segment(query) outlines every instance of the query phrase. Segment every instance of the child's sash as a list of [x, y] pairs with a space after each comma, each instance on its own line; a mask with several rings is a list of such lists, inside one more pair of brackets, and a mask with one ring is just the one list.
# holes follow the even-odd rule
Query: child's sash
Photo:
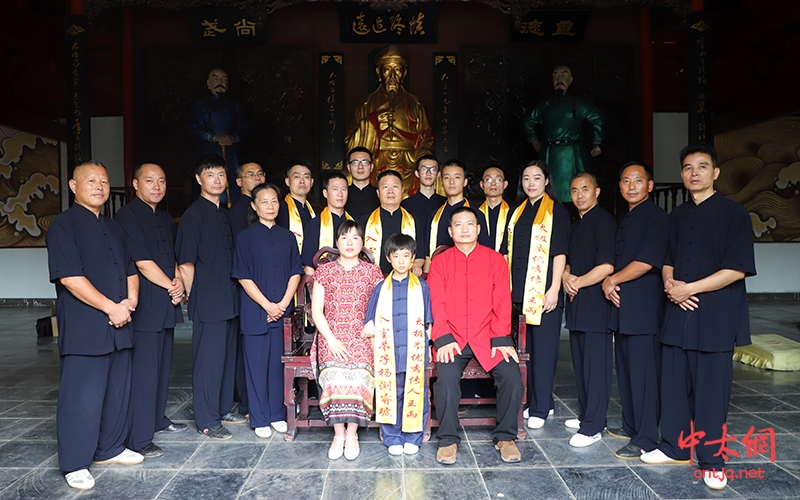
[[[548, 270], [553, 218], [554, 201], [545, 193], [542, 199], [532, 225], [528, 263], [525, 277], [522, 308], [525, 315], [527, 324], [539, 325], [541, 320]], [[529, 202], [525, 200], [513, 213], [508, 228], [508, 253], [509, 273], [511, 273], [514, 231], [516, 224]]]
[[[425, 369], [425, 325], [424, 318], [425, 308], [421, 282], [415, 274], [409, 273], [408, 292], [406, 312], [407, 316], [408, 338], [404, 392], [404, 400], [401, 419], [403, 432], [421, 432], [423, 428]], [[386, 424], [397, 424], [397, 396], [394, 333], [392, 318], [392, 293], [393, 271], [385, 278], [380, 290], [376, 310], [376, 331], [374, 353], [374, 359], [376, 390], [376, 422]]]
[[[331, 213], [327, 206], [319, 214], [320, 222], [319, 244], [318, 248], [329, 247], [334, 247], [334, 242], [335, 234], [334, 236], [333, 218]], [[345, 210], [344, 215], [347, 220], [354, 220]]]
[[[510, 208], [508, 204], [505, 200], [502, 200], [500, 206], [496, 228], [496, 233], [494, 237], [495, 240], [494, 245], [494, 249], [499, 252], [502, 244], [504, 233], [503, 227], [505, 228]], [[489, 207], [487, 202], [484, 202], [479, 209], [484, 215], [487, 227], [482, 229], [491, 237], [489, 218]]]
[[[369, 250], [376, 262], [380, 262], [382, 241], [382, 226], [380, 214], [381, 208], [379, 207], [373, 211], [368, 219], [365, 230], [365, 239], [364, 246]], [[401, 233], [409, 236], [416, 239], [415, 226], [415, 222], [411, 214], [401, 207], [399, 207], [401, 214]]]
[[[301, 216], [294, 200], [290, 193], [285, 196], [284, 199], [288, 208], [289, 226], [289, 230], [295, 235], [299, 251], [302, 253], [304, 235], [304, 231]], [[305, 205], [309, 212], [312, 219], [316, 217], [315, 213], [310, 204], [306, 200]]]
[[[445, 203], [438, 209], [433, 218], [431, 225], [430, 231], [430, 235], [429, 256], [433, 256], [433, 254], [437, 248], [439, 223], [443, 214], [444, 210], [448, 205], [446, 200]], [[464, 199], [464, 206], [469, 207], [470, 205], [468, 200]]]

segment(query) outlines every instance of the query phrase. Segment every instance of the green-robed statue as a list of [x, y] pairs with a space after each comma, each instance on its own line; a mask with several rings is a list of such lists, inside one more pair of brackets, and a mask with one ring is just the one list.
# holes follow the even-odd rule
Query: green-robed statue
[[592, 141], [593, 146], [590, 153], [594, 158], [601, 153], [600, 144], [604, 137], [603, 131], [604, 119], [598, 109], [588, 100], [567, 92], [574, 78], [568, 66], [556, 66], [552, 76], [555, 96], [538, 104], [523, 124], [529, 141], [551, 169], [553, 186], [560, 201], [570, 202], [570, 180], [575, 173], [585, 171], [588, 161], [583, 139], [583, 121], [588, 122], [591, 127]]

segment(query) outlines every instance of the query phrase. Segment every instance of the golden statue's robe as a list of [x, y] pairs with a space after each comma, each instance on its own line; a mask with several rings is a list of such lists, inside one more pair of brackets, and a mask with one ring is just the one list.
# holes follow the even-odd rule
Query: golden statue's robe
[[373, 93], [364, 97], [356, 107], [353, 120], [345, 133], [346, 150], [359, 146], [369, 148], [373, 152], [374, 176], [386, 169], [396, 170], [402, 174], [404, 195], [415, 192], [417, 179], [414, 174], [417, 158], [422, 155], [434, 153], [432, 132], [424, 108], [417, 97], [407, 92], [401, 87], [395, 97], [393, 118], [388, 94], [381, 87]]

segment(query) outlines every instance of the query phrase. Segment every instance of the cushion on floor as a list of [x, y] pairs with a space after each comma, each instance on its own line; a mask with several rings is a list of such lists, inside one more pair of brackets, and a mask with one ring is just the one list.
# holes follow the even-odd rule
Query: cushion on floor
[[752, 344], [747, 346], [735, 347], [733, 360], [761, 368], [779, 371], [795, 371], [800, 370], [800, 343], [775, 334], [752, 335]]

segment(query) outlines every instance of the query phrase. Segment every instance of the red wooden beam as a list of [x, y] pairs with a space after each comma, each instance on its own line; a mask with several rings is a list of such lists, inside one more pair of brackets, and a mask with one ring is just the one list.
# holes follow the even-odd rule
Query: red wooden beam
[[70, 10], [71, 14], [76, 15], [80, 15], [84, 14], [84, 9], [83, 0], [71, 0], [70, 3]]

